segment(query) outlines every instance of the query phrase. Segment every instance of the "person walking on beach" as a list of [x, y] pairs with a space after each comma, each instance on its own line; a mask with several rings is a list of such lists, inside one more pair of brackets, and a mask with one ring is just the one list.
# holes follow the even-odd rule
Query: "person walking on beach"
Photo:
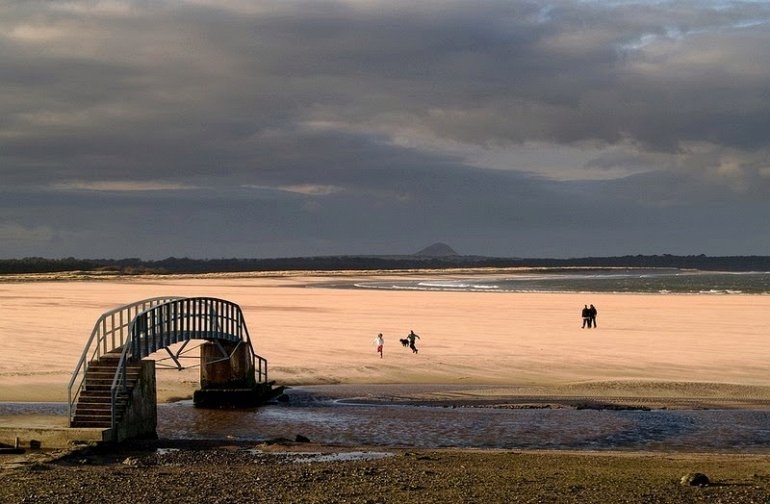
[[590, 310], [587, 305], [584, 305], [584, 307], [581, 312], [582, 322], [582, 327], [580, 328], [587, 328], [585, 327], [591, 328], [591, 314]]
[[384, 339], [382, 333], [379, 333], [377, 337], [375, 338], [374, 343], [375, 344], [377, 353], [379, 353], [381, 358], [383, 357]]
[[597, 327], [596, 322], [597, 310], [593, 304], [591, 304], [589, 308], [589, 328], [591, 327], [595, 328]]
[[418, 350], [415, 345], [415, 339], [420, 339], [420, 337], [416, 334], [411, 329], [409, 335], [406, 337], [409, 342], [409, 347], [412, 351], [414, 353], [418, 353]]

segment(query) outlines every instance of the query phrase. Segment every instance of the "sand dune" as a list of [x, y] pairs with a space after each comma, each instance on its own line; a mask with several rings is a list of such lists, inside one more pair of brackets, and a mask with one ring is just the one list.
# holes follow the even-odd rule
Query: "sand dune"
[[[283, 385], [344, 383], [377, 384], [431, 383], [496, 386], [461, 389], [464, 396], [515, 395], [570, 395], [652, 397], [662, 400], [686, 397], [764, 401], [770, 398], [770, 346], [767, 335], [770, 324], [770, 295], [653, 295], [590, 293], [524, 293], [406, 292], [322, 288], [329, 276], [289, 274], [158, 278], [147, 277], [77, 280], [21, 280], [0, 282], [0, 401], [66, 401], [66, 384], [96, 320], [103, 312], [133, 301], [161, 295], [212, 296], [227, 299], [241, 305], [258, 352], [269, 360], [270, 378]], [[160, 400], [189, 396], [198, 385], [197, 352], [191, 355], [186, 370], [159, 369], [158, 375]], [[581, 329], [580, 307], [589, 302], [599, 307], [598, 329]], [[412, 329], [419, 335], [417, 355], [397, 341]], [[384, 359], [375, 352], [374, 338], [381, 331], [386, 338]], [[335, 279], [365, 279], [359, 274], [336, 274]]]

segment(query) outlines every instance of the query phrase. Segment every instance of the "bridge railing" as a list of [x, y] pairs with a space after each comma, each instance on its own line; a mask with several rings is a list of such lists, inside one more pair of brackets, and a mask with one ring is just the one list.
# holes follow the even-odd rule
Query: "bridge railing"
[[74, 414], [74, 407], [85, 384], [85, 376], [89, 363], [96, 361], [105, 354], [112, 352], [124, 346], [129, 337], [131, 323], [138, 314], [156, 305], [162, 304], [175, 299], [181, 299], [177, 296], [165, 296], [149, 298], [103, 313], [95, 324], [68, 384], [68, 408], [69, 420], [72, 421]]
[[173, 298], [163, 303], [151, 306], [136, 315], [130, 323], [127, 340], [123, 346], [118, 367], [111, 386], [112, 400], [112, 423], [114, 429], [116, 420], [116, 406], [118, 393], [127, 388], [127, 366], [173, 344], [194, 339], [232, 342], [247, 346], [249, 359], [254, 370], [256, 383], [267, 383], [267, 361], [255, 353], [240, 305], [222, 299], [207, 297], [193, 297], [191, 298]]

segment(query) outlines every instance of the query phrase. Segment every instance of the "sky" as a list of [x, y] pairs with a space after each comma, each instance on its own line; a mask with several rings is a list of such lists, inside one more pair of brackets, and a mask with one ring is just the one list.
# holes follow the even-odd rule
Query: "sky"
[[371, 254], [411, 254], [438, 241], [463, 255], [554, 258], [648, 254], [770, 255], [770, 1], [666, 1], [240, 0], [0, 0], [0, 258], [261, 258]]

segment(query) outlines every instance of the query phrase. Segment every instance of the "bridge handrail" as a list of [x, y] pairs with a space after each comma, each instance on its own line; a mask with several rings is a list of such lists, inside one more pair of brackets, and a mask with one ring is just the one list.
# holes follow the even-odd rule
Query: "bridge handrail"
[[162, 303], [151, 306], [137, 314], [131, 321], [128, 336], [123, 346], [119, 362], [111, 386], [111, 422], [113, 430], [116, 425], [116, 405], [119, 391], [127, 389], [127, 367], [129, 363], [145, 358], [161, 348], [190, 339], [212, 339], [243, 343], [247, 345], [252, 367], [255, 371], [257, 383], [267, 383], [267, 361], [255, 353], [240, 305], [225, 300], [211, 297], [189, 297], [187, 298], [174, 298]]
[[68, 384], [68, 410], [69, 420], [72, 421], [74, 413], [74, 406], [84, 386], [85, 374], [89, 363], [100, 358], [104, 354], [111, 352], [123, 346], [128, 336], [131, 321], [137, 314], [146, 310], [150, 307], [180, 298], [179, 296], [162, 296], [149, 298], [116, 308], [102, 314], [96, 322]]

